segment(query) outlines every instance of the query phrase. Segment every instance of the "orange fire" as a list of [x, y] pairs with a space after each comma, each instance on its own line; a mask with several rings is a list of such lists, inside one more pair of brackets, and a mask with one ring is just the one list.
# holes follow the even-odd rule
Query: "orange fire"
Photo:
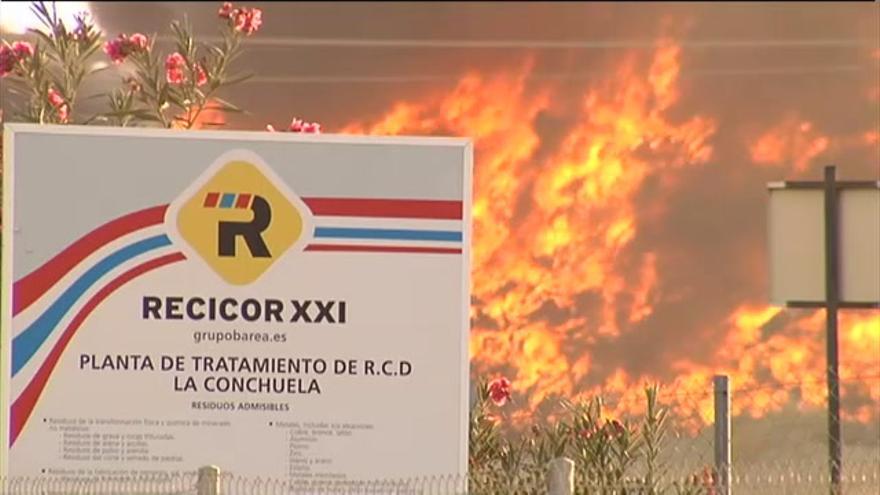
[[[452, 90], [420, 101], [400, 102], [375, 121], [350, 123], [340, 132], [363, 134], [460, 135], [474, 138], [476, 159], [473, 216], [473, 291], [471, 352], [475, 369], [480, 374], [508, 373], [525, 411], [534, 411], [547, 399], [555, 397], [579, 398], [599, 394], [614, 398], [607, 403], [606, 415], [625, 415], [643, 408], [641, 384], [666, 381], [665, 399], [678, 411], [690, 412], [696, 426], [712, 419], [712, 375], [727, 372], [735, 388], [734, 413], [758, 416], [778, 410], [795, 399], [803, 408], [824, 404], [824, 354], [821, 313], [780, 323], [772, 333], [766, 328], [782, 311], [768, 306], [741, 305], [712, 331], [720, 339], [715, 356], [673, 359], [661, 373], [634, 373], [623, 367], [598, 369], [595, 352], [636, 332], [639, 324], [654, 313], [662, 290], [666, 301], [688, 296], [664, 285], [657, 251], [632, 249], [640, 227], [663, 214], [662, 199], [653, 206], [636, 203], [637, 195], [650, 182], [662, 198], [673, 194], [679, 171], [708, 166], [717, 122], [703, 114], [675, 120], [669, 114], [680, 98], [681, 49], [673, 39], [660, 39], [648, 61], [631, 54], [609, 76], [584, 90], [573, 121], [557, 144], [543, 142], [535, 122], [541, 117], [571, 117], [572, 108], [559, 109], [559, 87], [528, 85], [531, 62], [511, 74], [489, 76], [473, 73], [465, 75]], [[876, 357], [880, 342], [880, 315], [844, 317], [841, 335], [844, 394], [880, 400], [875, 379], [871, 388], [855, 378], [880, 372]], [[750, 151], [756, 163], [773, 165], [791, 162], [796, 170], [804, 170], [830, 143], [811, 123], [792, 116], [757, 139]], [[846, 410], [847, 417], [862, 420], [876, 413], [867, 407]]]
[[805, 172], [814, 158], [827, 150], [829, 146], [829, 138], [816, 130], [811, 122], [790, 116], [761, 135], [750, 148], [752, 161], [757, 164], [772, 166], [789, 166], [796, 172]]
[[[226, 115], [219, 107], [218, 103], [213, 99], [209, 99], [201, 111], [193, 110], [194, 114], [194, 120], [191, 129], [197, 129], [216, 128], [222, 126], [227, 122]], [[172, 124], [172, 128], [185, 128], [185, 123], [179, 120], [175, 120]], [[181, 119], [186, 118], [191, 118], [187, 113], [179, 116]]]

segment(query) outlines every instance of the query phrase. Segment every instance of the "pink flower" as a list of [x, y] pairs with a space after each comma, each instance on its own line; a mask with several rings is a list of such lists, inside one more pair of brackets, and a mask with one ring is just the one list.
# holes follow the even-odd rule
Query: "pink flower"
[[704, 492], [708, 495], [716, 495], [717, 493], [716, 489], [717, 483], [716, 477], [715, 470], [710, 467], [706, 466], [700, 474], [702, 487], [707, 491]]
[[123, 42], [124, 44], [123, 35], [121, 35], [116, 39], [108, 41], [104, 44], [103, 50], [110, 58], [114, 63], [119, 64], [123, 62], [127, 55], [124, 53]]
[[488, 385], [488, 390], [490, 398], [496, 406], [503, 406], [511, 397], [511, 383], [506, 377], [500, 377], [491, 381]]
[[118, 35], [116, 39], [111, 40], [105, 43], [104, 48], [105, 53], [109, 56], [114, 63], [119, 64], [123, 62], [127, 57], [133, 53], [147, 50], [149, 46], [149, 40], [144, 34], [136, 33], [129, 37], [124, 34]]
[[129, 91], [134, 92], [138, 92], [142, 90], [140, 83], [133, 77], [127, 77], [122, 80], [129, 87]]
[[47, 93], [47, 97], [48, 101], [55, 109], [58, 115], [60, 122], [65, 123], [68, 121], [69, 115], [69, 108], [63, 96], [54, 89], [50, 87]]
[[593, 425], [589, 428], [580, 430], [577, 434], [578, 437], [589, 440], [601, 430], [595, 425]]
[[34, 52], [34, 48], [30, 43], [21, 41], [17, 41], [12, 44], [12, 50], [16, 57], [20, 60], [24, 58], [33, 56]]
[[65, 104], [64, 98], [55, 89], [50, 87], [48, 90], [48, 101], [53, 107], [57, 108]]
[[230, 19], [233, 15], [234, 10], [233, 9], [232, 3], [228, 2], [224, 2], [222, 6], [218, 11], [218, 17], [226, 19]]
[[5, 77], [13, 71], [18, 60], [10, 46], [4, 44], [0, 46], [0, 77]]
[[148, 37], [140, 33], [133, 33], [129, 38], [130, 46], [133, 51], [144, 50], [148, 49], [149, 41]]
[[180, 53], [175, 52], [167, 56], [165, 63], [166, 79], [169, 84], [179, 85], [186, 81], [186, 77], [183, 70], [186, 65], [186, 60]]
[[309, 123], [302, 120], [294, 117], [288, 127], [288, 132], [320, 134], [320, 124], [313, 122]]
[[208, 82], [208, 78], [206, 73], [204, 69], [201, 64], [196, 64], [196, 82], [197, 86], [202, 86]]
[[261, 17], [262, 13], [261, 9], [244, 7], [233, 11], [232, 16], [233, 26], [235, 30], [243, 33], [248, 36], [258, 31], [262, 23]]
[[234, 8], [233, 4], [226, 1], [218, 11], [218, 16], [222, 19], [227, 19], [229, 25], [236, 31], [243, 33], [248, 36], [258, 31], [262, 23], [262, 13], [261, 9], [248, 7]]
[[304, 123], [302, 127], [302, 131], [300, 132], [307, 133], [316, 134], [320, 134], [321, 130], [320, 124], [312, 122], [314, 123]]
[[17, 65], [25, 59], [32, 57], [34, 53], [34, 48], [30, 43], [19, 41], [12, 44], [11, 46], [6, 44], [0, 45], [0, 77], [4, 77], [15, 71]]
[[626, 433], [626, 429], [623, 424], [616, 420], [611, 420], [606, 423], [606, 427], [610, 432], [611, 436], [616, 437], [620, 437]]
[[[321, 125], [316, 122], [305, 122], [302, 120], [294, 117], [288, 126], [286, 132], [314, 134], [321, 134]], [[268, 124], [265, 129], [270, 132], [278, 132], [271, 124]]]

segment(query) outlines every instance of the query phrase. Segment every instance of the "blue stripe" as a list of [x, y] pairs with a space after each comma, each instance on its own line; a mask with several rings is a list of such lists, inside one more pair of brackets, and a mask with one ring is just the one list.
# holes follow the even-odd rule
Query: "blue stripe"
[[333, 227], [316, 227], [314, 230], [314, 237], [319, 238], [373, 239], [394, 240], [413, 240], [459, 242], [463, 240], [461, 231], [443, 231], [421, 230], [395, 229], [357, 228]]
[[224, 193], [221, 200], [220, 204], [220, 208], [228, 208], [232, 207], [236, 197], [236, 194], [232, 193]]
[[29, 361], [52, 332], [64, 316], [78, 300], [83, 293], [91, 287], [102, 277], [110, 271], [130, 259], [146, 252], [169, 245], [171, 241], [166, 235], [162, 234], [139, 241], [122, 248], [101, 260], [84, 273], [74, 282], [35, 320], [20, 334], [13, 339], [12, 346], [12, 376], [16, 375]]

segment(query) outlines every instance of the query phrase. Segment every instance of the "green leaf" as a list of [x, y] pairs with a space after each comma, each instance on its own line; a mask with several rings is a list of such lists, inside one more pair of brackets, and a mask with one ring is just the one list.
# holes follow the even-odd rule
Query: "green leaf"
[[243, 110], [239, 109], [233, 109], [222, 107], [208, 106], [203, 109], [205, 110], [216, 111], [220, 111], [226, 113], [230, 113], [243, 114], [247, 113]]
[[120, 110], [100, 113], [99, 115], [106, 117], [114, 117], [118, 118], [125, 117], [132, 117], [144, 120], [159, 122], [159, 119], [149, 111], [141, 109], [131, 109], [127, 110]]
[[98, 67], [90, 68], [86, 74], [87, 75], [89, 76], [103, 72], [108, 70], [112, 67], [108, 65], [106, 66], [102, 66]]
[[222, 110], [241, 113], [245, 111], [234, 104], [223, 99], [218, 97], [214, 97], [213, 100], [215, 103], [219, 104], [217, 108]]
[[33, 2], [31, 6], [31, 10], [42, 24], [51, 30], [53, 29], [54, 25], [57, 21], [57, 16], [55, 16], [54, 7], [53, 5], [53, 13], [51, 16], [45, 2], [39, 1], [41, 2]]
[[37, 36], [49, 46], [54, 46], [54, 39], [44, 32], [40, 30], [33, 28], [28, 28], [27, 31]]
[[171, 28], [174, 33], [174, 34], [179, 40], [183, 39], [183, 34], [179, 21], [175, 20], [170, 25]]
[[86, 47], [86, 49], [82, 52], [81, 56], [81, 60], [84, 62], [94, 54], [101, 47], [101, 43], [94, 43], [91, 45]]
[[227, 86], [231, 85], [238, 84], [247, 80], [255, 75], [252, 73], [247, 73], [228, 78], [221, 81], [221, 86]]
[[154, 122], [162, 122], [156, 115], [151, 112], [144, 110], [137, 110], [132, 114], [137, 118], [143, 120]]
[[214, 45], [206, 45], [209, 50], [212, 54], [218, 58], [221, 58], [225, 56], [225, 55], [224, 51], [220, 48]]
[[174, 105], [181, 109], [185, 110], [187, 106], [184, 103], [182, 99], [177, 95], [169, 93], [167, 96], [167, 101], [173, 105]]

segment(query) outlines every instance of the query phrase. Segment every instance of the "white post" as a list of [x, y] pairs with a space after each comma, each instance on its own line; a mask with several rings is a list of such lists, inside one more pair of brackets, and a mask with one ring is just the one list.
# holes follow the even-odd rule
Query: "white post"
[[219, 495], [219, 479], [220, 469], [216, 466], [205, 466], [198, 469], [197, 491], [197, 495]]
[[715, 435], [714, 439], [715, 467], [717, 475], [717, 486], [719, 495], [730, 495], [731, 467], [730, 407], [729, 378], [725, 375], [716, 375], [713, 380], [714, 386], [714, 423]]
[[574, 462], [567, 458], [561, 457], [553, 460], [548, 463], [547, 483], [548, 483], [548, 495], [573, 495], [574, 491]]

